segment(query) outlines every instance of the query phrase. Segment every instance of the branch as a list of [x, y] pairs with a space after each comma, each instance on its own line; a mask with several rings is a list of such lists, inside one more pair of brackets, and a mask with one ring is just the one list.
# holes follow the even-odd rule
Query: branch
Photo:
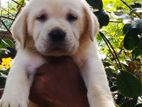
[[9, 33], [11, 33], [9, 29], [1, 19], [0, 20], [0, 21], [5, 28]]
[[[15, 16], [16, 19], [17, 16], [20, 12], [22, 7], [20, 7], [17, 12]], [[15, 22], [13, 21], [10, 26], [11, 29], [12, 24]], [[15, 20], [15, 19], [14, 18], [14, 20]]]
[[0, 34], [0, 39], [7, 38], [13, 40], [11, 33], [10, 33], [6, 31], [1, 31]]
[[8, 13], [12, 15], [10, 16], [15, 16], [6, 9], [1, 6], [0, 7], [3, 11], [9, 12]]
[[125, 1], [121, 0], [120, 1], [124, 4], [131, 10], [134, 9], [132, 7], [128, 5]]
[[[109, 49], [109, 50], [113, 57], [117, 65], [118, 69], [122, 69], [122, 67], [116, 52], [115, 50], [109, 41], [104, 35], [101, 31], [100, 34], [106, 44]], [[111, 51], [111, 49], [112, 49], [112, 50]], [[118, 62], [118, 63], [117, 64], [117, 62]]]
[[14, 0], [11, 0], [18, 5], [21, 5], [19, 6], [23, 7], [23, 4], [21, 4]]
[[4, 16], [0, 16], [0, 18], [5, 18], [11, 20], [15, 20], [15, 19], [8, 17]]
[[115, 23], [123, 23], [121, 21], [117, 21], [111, 20], [108, 22]]
[[[120, 0], [123, 4], [124, 4], [131, 10], [132, 10], [134, 9], [125, 2], [126, 1]], [[135, 12], [135, 13], [137, 16], [138, 17], [141, 19], [141, 16]]]

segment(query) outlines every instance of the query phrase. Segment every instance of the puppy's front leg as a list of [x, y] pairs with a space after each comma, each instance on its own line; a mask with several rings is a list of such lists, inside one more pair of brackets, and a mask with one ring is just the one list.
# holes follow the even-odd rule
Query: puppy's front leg
[[17, 54], [12, 65], [12, 67], [9, 73], [6, 84], [2, 98], [0, 101], [0, 107], [28, 107], [28, 100], [30, 88], [33, 78], [34, 74], [34, 70], [39, 66], [43, 63], [42, 59], [40, 58], [35, 54], [31, 53], [27, 51], [20, 50]]
[[115, 107], [114, 103], [109, 87], [106, 74], [104, 68], [104, 67], [100, 59], [99, 59], [96, 49], [97, 51], [96, 45], [92, 44], [94, 45], [90, 46], [90, 48], [86, 53], [88, 54], [83, 55], [85, 56], [79, 59], [81, 59], [83, 63], [81, 67], [81, 73], [85, 82], [88, 92], [88, 98], [90, 106], [91, 107]]
[[92, 59], [88, 59], [83, 69], [82, 74], [86, 84], [88, 92], [88, 98], [90, 106], [91, 107], [115, 107], [113, 100], [108, 84], [107, 79], [104, 68], [103, 67], [102, 63], [99, 59], [95, 59], [91, 58]]

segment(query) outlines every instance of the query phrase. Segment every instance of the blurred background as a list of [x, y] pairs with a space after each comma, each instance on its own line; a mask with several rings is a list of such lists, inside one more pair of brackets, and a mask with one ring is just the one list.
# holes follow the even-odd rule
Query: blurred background
[[[97, 17], [100, 24], [100, 31], [97, 37], [98, 45], [98, 49], [100, 53], [100, 58], [102, 59], [108, 78], [110, 85], [111, 90], [116, 103], [117, 107], [142, 107], [142, 0], [86, 0], [92, 6], [94, 13]], [[0, 0], [0, 91], [4, 88], [5, 81], [7, 77], [9, 70], [11, 66], [10, 64], [14, 57], [16, 53], [15, 46], [15, 42], [12, 38], [10, 29], [13, 22], [22, 8], [29, 0]]]

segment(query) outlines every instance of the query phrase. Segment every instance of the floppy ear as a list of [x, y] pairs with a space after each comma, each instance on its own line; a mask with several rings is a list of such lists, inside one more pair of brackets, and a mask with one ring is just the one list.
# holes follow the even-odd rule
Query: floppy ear
[[92, 10], [88, 3], [86, 1], [83, 3], [84, 7], [83, 6], [84, 10], [85, 20], [87, 24], [88, 25], [84, 25], [87, 26], [87, 29], [84, 30], [86, 30], [88, 35], [89, 35], [91, 40], [93, 41], [94, 38], [97, 33], [98, 33], [99, 29], [99, 23], [97, 17], [94, 15]]
[[16, 42], [19, 48], [19, 45], [21, 48], [21, 45], [24, 49], [25, 39], [27, 35], [27, 12], [25, 8], [19, 13], [19, 14], [14, 22], [12, 26], [12, 35]]

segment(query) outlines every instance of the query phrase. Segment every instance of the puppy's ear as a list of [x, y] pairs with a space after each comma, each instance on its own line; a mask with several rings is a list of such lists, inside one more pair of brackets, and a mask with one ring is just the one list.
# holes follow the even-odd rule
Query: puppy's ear
[[17, 17], [12, 26], [12, 35], [16, 42], [19, 48], [19, 45], [21, 47], [22, 45], [23, 49], [25, 44], [25, 39], [27, 35], [27, 14], [28, 16], [27, 11], [25, 8], [23, 9], [22, 10]]
[[99, 23], [97, 17], [94, 15], [92, 10], [88, 3], [86, 1], [82, 4], [84, 5], [83, 8], [84, 8], [85, 22], [88, 24], [86, 25], [85, 25], [87, 29], [85, 29], [87, 33], [90, 37], [91, 40], [93, 41], [94, 38], [97, 33], [98, 33], [99, 29]]

